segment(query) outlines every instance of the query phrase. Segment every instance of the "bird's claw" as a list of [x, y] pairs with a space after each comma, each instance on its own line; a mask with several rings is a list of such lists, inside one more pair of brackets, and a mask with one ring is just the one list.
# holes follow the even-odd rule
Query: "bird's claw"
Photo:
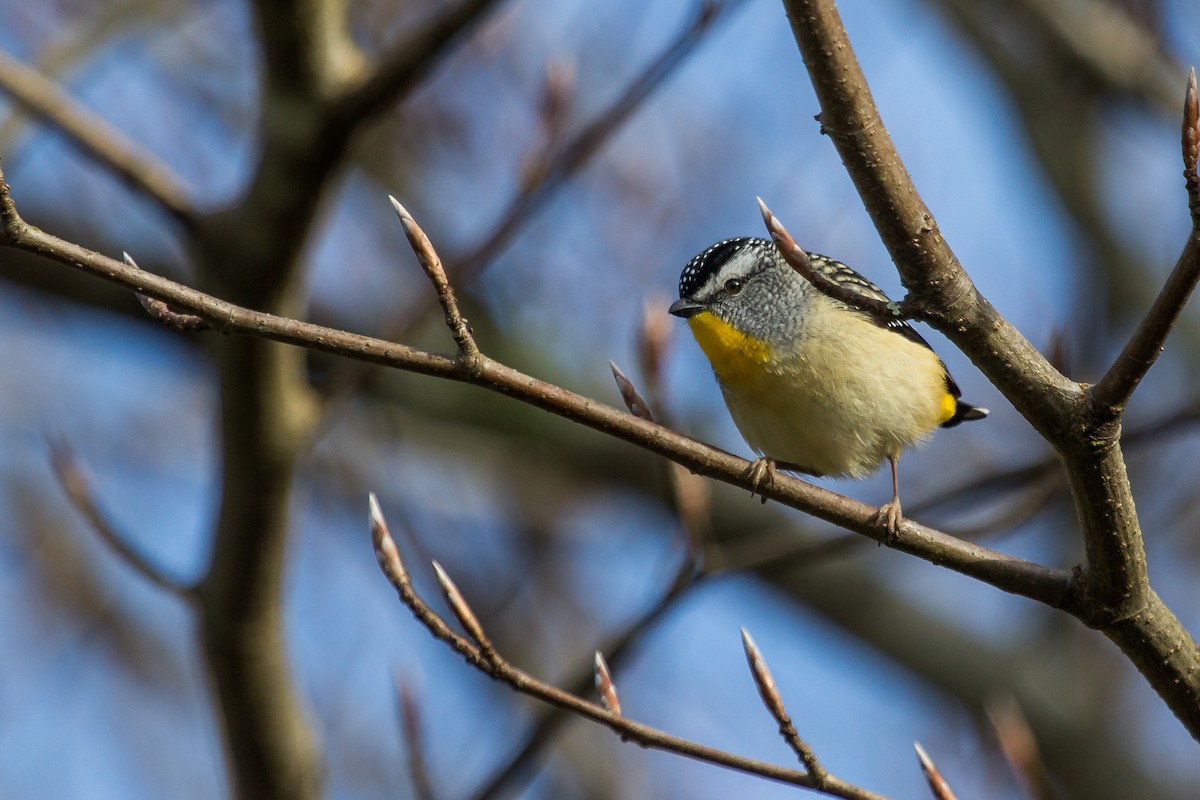
[[769, 488], [773, 483], [777, 466], [773, 459], [760, 457], [751, 464], [746, 473], [751, 485], [751, 497], [759, 495], [763, 504], [767, 502], [767, 497], [759, 493], [765, 488]]
[[901, 524], [904, 520], [899, 499], [895, 498], [879, 508], [872, 519], [872, 524], [882, 529], [885, 537], [882, 543], [890, 547], [894, 542]]

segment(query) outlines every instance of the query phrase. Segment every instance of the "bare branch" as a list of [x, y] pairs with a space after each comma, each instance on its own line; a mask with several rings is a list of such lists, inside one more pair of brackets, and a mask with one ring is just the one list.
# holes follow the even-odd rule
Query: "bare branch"
[[[528, 768], [538, 752], [550, 742], [569, 716], [565, 709], [551, 708], [542, 714], [528, 731], [523, 742], [515, 748], [507, 762], [476, 792], [471, 796], [471, 800], [487, 800], [504, 795], [513, 782], [528, 772]], [[602, 645], [613, 664], [619, 664], [645, 635], [692, 589], [701, 584], [704, 574], [698, 573], [690, 561], [681, 564], [668, 590], [652, 605], [625, 629]], [[573, 694], [581, 695], [595, 685], [595, 661], [565, 683]]]
[[407, 761], [409, 773], [417, 800], [435, 800], [435, 795], [424, 755], [424, 740], [422, 732], [420, 707], [408, 683], [398, 676], [396, 680], [397, 703], [402, 732], [407, 752]]
[[923, 772], [929, 784], [932, 793], [937, 800], [957, 800], [955, 795], [923, 748], [919, 743], [913, 743]]
[[1055, 442], [1073, 429], [1069, 401], [1081, 397], [1083, 389], [1059, 373], [977, 290], [959, 263], [909, 176], [881, 119], [833, 0], [782, 0], [821, 107], [819, 119], [823, 132], [830, 136], [909, 293], [904, 311], [931, 324], [958, 345], [1040, 433]]
[[7, 53], [0, 51], [0, 87], [32, 115], [51, 124], [84, 152], [112, 171], [123, 183], [154, 201], [181, 223], [190, 226], [195, 212], [183, 181], [165, 165], [114, 127], [65, 93], [54, 83]]
[[846, 285], [835, 282], [817, 270], [812, 268], [807, 252], [798, 245], [782, 223], [759, 196], [757, 200], [764, 223], [776, 247], [790, 266], [824, 295], [883, 320], [901, 320], [910, 317], [904, 310], [904, 302], [886, 302], [866, 295]]
[[409, 579], [394, 539], [391, 534], [375, 494], [371, 492], [368, 496], [370, 529], [376, 558], [381, 570], [393, 585], [408, 585]]
[[[40, 254], [118, 284], [145, 293], [209, 320], [225, 332], [264, 338], [414, 372], [470, 383], [514, 398], [630, 442], [669, 459], [694, 472], [747, 489], [751, 488], [747, 461], [611, 407], [537, 379], [482, 356], [477, 373], [464, 372], [459, 361], [402, 345], [240, 307], [95, 253], [25, 225], [15, 213], [0, 174], [0, 239], [17, 248]], [[1075, 608], [1071, 573], [1034, 564], [962, 541], [908, 519], [890, 543], [898, 549], [978, 579], [1003, 590], [1035, 599], [1057, 608]], [[881, 542], [884, 537], [873, 521], [876, 508], [791, 477], [780, 474], [761, 494]], [[1196, 710], [1197, 727], [1200, 731], [1200, 710]]]
[[623, 738], [642, 746], [666, 751], [697, 760], [788, 784], [816, 789], [828, 795], [856, 800], [884, 800], [880, 796], [829, 775], [819, 787], [809, 773], [781, 767], [741, 756], [676, 737], [654, 728], [634, 722], [598, 704], [586, 701], [540, 680], [510, 664], [497, 654], [488, 659], [475, 644], [452, 630], [438, 614], [432, 610], [414, 590], [381, 515], [377, 515], [378, 503], [371, 503], [371, 535], [381, 567], [403, 602], [413, 614], [435, 637], [445, 642], [472, 666], [522, 693], [608, 727]]
[[1161, 353], [1166, 340], [1200, 279], [1200, 182], [1197, 178], [1197, 155], [1200, 144], [1200, 102], [1197, 98], [1196, 77], [1193, 68], [1185, 94], [1182, 142], [1184, 170], [1189, 202], [1193, 217], [1193, 229], [1174, 268], [1137, 329], [1107, 372], [1090, 391], [1090, 400], [1099, 412], [1115, 418], [1120, 416], [1128, 400]]
[[621, 708], [617, 691], [608, 666], [601, 652], [597, 650], [594, 657], [594, 666], [596, 691], [606, 709], [616, 715], [621, 717]]
[[465, 318], [461, 315], [453, 289], [450, 285], [440, 259], [427, 236], [411, 215], [395, 197], [389, 195], [389, 199], [403, 227], [410, 244], [423, 269], [433, 285], [447, 324], [458, 348], [459, 357], [467, 371], [472, 372], [478, 369], [481, 357], [480, 352]]
[[1037, 742], [1026, 718], [1015, 698], [1010, 693], [991, 697], [985, 703], [985, 711], [995, 733], [1002, 753], [1014, 772], [1036, 800], [1054, 800], [1056, 795], [1039, 752]]
[[499, 4], [498, 0], [463, 0], [458, 4], [442, 10], [424, 26], [406, 36], [378, 61], [372, 72], [347, 90], [335, 101], [333, 113], [351, 123], [375, 115], [401, 99], [426, 76], [453, 44], [460, 41]]
[[[913, 298], [913, 309], [958, 345], [1062, 457], [1084, 539], [1087, 561], [1076, 573], [1081, 603], [1075, 612], [1088, 625], [1100, 630], [1120, 647], [1194, 736], [1200, 738], [1200, 646], [1151, 588], [1147, 574], [1144, 541], [1119, 441], [1120, 396], [1133, 380], [1113, 380], [1113, 389], [1092, 394], [1060, 373], [976, 290], [942, 235], [904, 167], [882, 122], [833, 0], [783, 0], [791, 26], [822, 108], [820, 117]], [[1192, 236], [1180, 261], [1190, 261], [1200, 246]], [[1144, 373], [1144, 365], [1120, 366], [1117, 372]], [[1164, 290], [1159, 299], [1185, 295]], [[1143, 345], [1157, 338], [1148, 334]]]
[[[1200, 737], [1200, 647], [1145, 581], [1145, 562], [1132, 501], [1119, 451], [1072, 438], [1065, 444], [1064, 459], [1087, 535], [1090, 570], [1074, 573], [1048, 568], [984, 548], [908, 520], [890, 542], [893, 547], [1000, 588], [1070, 612], [1116, 641], [1190, 732]], [[56, 238], [21, 222], [0, 174], [0, 243], [37, 253], [159, 299], [219, 324], [223, 331], [271, 340], [479, 386], [514, 398], [660, 454], [697, 473], [747, 489], [751, 488], [747, 461], [482, 357], [477, 372], [464, 372], [460, 361], [412, 348], [241, 307], [131, 267]], [[781, 474], [765, 492], [770, 498], [879, 541], [884, 537], [874, 521], [876, 508]], [[1087, 592], [1081, 592], [1079, 582], [1086, 581]]]
[[454, 260], [448, 268], [457, 280], [473, 277], [504, 250], [518, 232], [573, 175], [593, 158], [621, 127], [640, 109], [646, 98], [667, 80], [715, 27], [716, 23], [742, 5], [745, 0], [701, 0], [695, 4], [695, 11], [682, 30], [667, 46], [626, 88], [615, 100], [582, 128], [546, 161], [537, 181], [513, 198], [490, 232], [464, 256]]
[[131, 545], [128, 537], [117, 530], [100, 508], [95, 499], [85, 472], [67, 441], [61, 438], [52, 438], [47, 441], [53, 470], [60, 484], [71, 503], [84, 517], [103, 542], [127, 565], [152, 584], [179, 598], [192, 602], [196, 600], [195, 587], [169, 576], [151, 562], [146, 556]]
[[818, 788], [824, 785], [829, 776], [811, 748], [799, 735], [787, 713], [772, 676], [757, 646], [744, 626], [741, 630], [742, 642], [746, 657], [762, 701], [778, 724], [780, 734], [796, 754]]

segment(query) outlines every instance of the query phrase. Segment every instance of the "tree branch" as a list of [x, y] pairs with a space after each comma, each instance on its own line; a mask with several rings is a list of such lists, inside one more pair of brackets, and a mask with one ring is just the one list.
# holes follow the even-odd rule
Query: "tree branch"
[[[416, 593], [375, 498], [370, 496], [370, 528], [376, 556], [381, 570], [396, 590], [401, 600], [434, 637], [446, 643], [471, 666], [522, 693], [608, 727], [623, 738], [641, 746], [662, 750], [686, 757], [787, 784], [814, 789], [826, 795], [854, 800], [885, 800], [882, 796], [848, 783], [823, 771], [821, 781], [807, 772], [780, 767], [692, 742], [630, 720], [598, 703], [589, 702], [540, 680], [514, 666], [492, 649], [483, 647], [456, 632]], [[451, 601], [459, 618], [475, 618], [459, 594]]]
[[187, 602], [196, 602], [196, 588], [168, 575], [150, 561], [146, 556], [131, 545], [128, 537], [120, 533], [108, 519], [97, 503], [82, 466], [78, 461], [68, 443], [62, 439], [52, 439], [48, 442], [52, 467], [61, 487], [74, 507], [81, 513], [103, 542], [129, 567], [153, 585]]
[[978, 293], [937, 228], [931, 213], [921, 200], [884, 127], [832, 0], [783, 0], [822, 109], [820, 119], [824, 131], [830, 135], [905, 284], [910, 289], [915, 310], [958, 345], [1062, 457], [1082, 529], [1087, 557], [1077, 576], [1082, 603], [1073, 611], [1087, 624], [1102, 631], [1126, 653], [1194, 737], [1200, 738], [1200, 647], [1148, 585], [1143, 539], [1119, 442], [1120, 422], [1104, 410], [1089, 406], [1083, 387], [1065, 378]]
[[379, 113], [404, 96], [425, 76], [451, 43], [469, 33], [470, 29], [479, 24], [499, 4], [499, 0], [462, 0], [458, 4], [445, 9], [419, 29], [406, 36], [381, 58], [370, 73], [346, 89], [333, 103], [332, 114], [346, 120], [361, 120]]
[[791, 26], [821, 106], [821, 129], [831, 138], [911, 296], [905, 300], [905, 310], [930, 323], [962, 349], [1037, 430], [1053, 442], [1062, 439], [1071, 427], [1070, 403], [1082, 400], [1082, 388], [1062, 375], [977, 291], [939, 230], [934, 217], [920, 197], [885, 128], [832, 0], [784, 0]]
[[[470, 383], [505, 395], [624, 440], [672, 460], [694, 472], [751, 490], [748, 461], [608, 406], [524, 374], [481, 355], [477, 371], [465, 370], [460, 360], [385, 341], [243, 308], [56, 238], [24, 223], [17, 215], [0, 177], [0, 243], [37, 253], [156, 298], [210, 321], [216, 331], [258, 337], [432, 376]], [[1070, 573], [1042, 566], [980, 547], [908, 520], [889, 545], [934, 563], [976, 578], [1005, 591], [1035, 599], [1056, 608], [1070, 608], [1075, 603]], [[884, 534], [874, 522], [876, 508], [794, 478], [778, 475], [769, 490], [760, 494], [883, 543]]]
[[1089, 392], [1091, 404], [1099, 412], [1115, 418], [1119, 417], [1136, 388], [1162, 352], [1164, 344], [1200, 279], [1200, 181], [1197, 177], [1198, 149], [1200, 145], [1200, 100], [1197, 93], [1196, 72], [1192, 69], [1185, 95], [1182, 129], [1182, 147], [1185, 181], [1193, 223], [1192, 231], [1174, 268], [1138, 328], [1105, 374]]
[[126, 185], [155, 202], [185, 227], [193, 225], [195, 212], [183, 181], [164, 164], [128, 138], [120, 131], [76, 101], [36, 71], [0, 50], [0, 86], [22, 107], [32, 115], [51, 124], [84, 152], [111, 171]]
[[642, 105], [650, 94], [666, 81], [715, 27], [717, 23], [741, 5], [745, 0], [700, 0], [686, 25], [658, 56], [634, 79], [616, 99], [548, 158], [538, 174], [538, 180], [514, 197], [488, 235], [462, 257], [453, 260], [447, 269], [456, 281], [470, 279], [503, 251], [523, 226], [555, 193], [575, 173], [593, 158], [612, 136]]

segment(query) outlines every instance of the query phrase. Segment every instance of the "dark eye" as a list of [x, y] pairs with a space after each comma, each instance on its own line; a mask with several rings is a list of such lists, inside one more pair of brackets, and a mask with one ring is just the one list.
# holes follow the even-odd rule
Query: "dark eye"
[[736, 295], [743, 289], [745, 284], [743, 280], [735, 278], [731, 278], [724, 283], [724, 288], [726, 292], [732, 295]]

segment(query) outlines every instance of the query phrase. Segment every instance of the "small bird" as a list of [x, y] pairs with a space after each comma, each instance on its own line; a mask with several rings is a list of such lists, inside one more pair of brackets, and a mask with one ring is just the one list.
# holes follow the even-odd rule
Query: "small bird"
[[[887, 460], [891, 466], [893, 499], [879, 509], [875, 518], [890, 540], [902, 520], [896, 464], [903, 448], [925, 441], [934, 429], [986, 417], [988, 410], [961, 401], [961, 392], [938, 356], [914, 328], [900, 320], [883, 320], [826, 295], [787, 263], [773, 242], [744, 236], [718, 242], [694, 257], [681, 272], [678, 298], [668, 312], [685, 319], [712, 367], [730, 413], [745, 441], [761, 456], [751, 468], [755, 489], [771, 479], [776, 468], [818, 476], [865, 477]], [[810, 252], [811, 268], [868, 298], [889, 301], [881, 289], [843, 263]]]

